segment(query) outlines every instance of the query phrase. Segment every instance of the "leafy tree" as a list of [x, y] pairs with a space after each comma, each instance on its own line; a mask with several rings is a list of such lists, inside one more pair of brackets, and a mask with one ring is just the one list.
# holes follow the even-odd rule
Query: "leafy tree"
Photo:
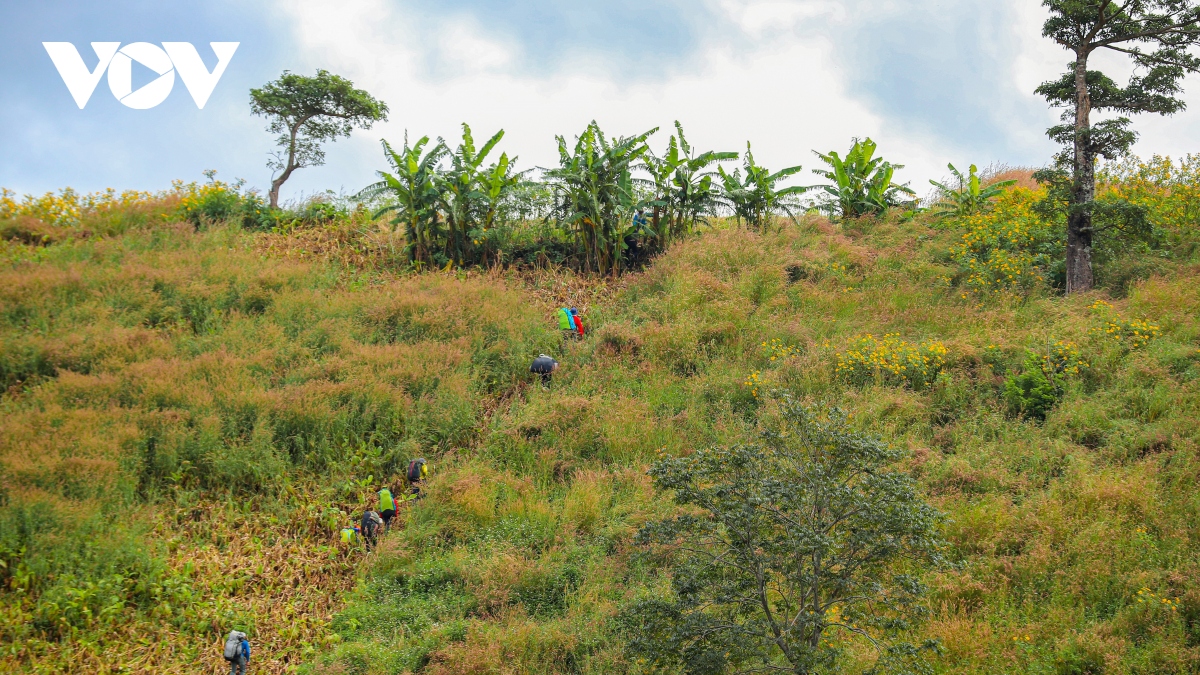
[[[1127, 117], [1117, 117], [1092, 124], [1092, 111], [1172, 114], [1184, 108], [1184, 102], [1177, 98], [1184, 75], [1200, 71], [1200, 60], [1187, 51], [1200, 40], [1200, 8], [1191, 0], [1042, 0], [1050, 13], [1042, 32], [1075, 56], [1062, 78], [1044, 83], [1035, 90], [1053, 105], [1065, 108], [1062, 123], [1047, 130], [1050, 137], [1066, 146], [1057, 163], [1069, 166], [1071, 186], [1067, 217], [1066, 292], [1087, 291], [1093, 287], [1092, 254], [1094, 229], [1095, 165], [1096, 157], [1115, 158], [1125, 154], [1136, 139]], [[1136, 70], [1123, 87], [1102, 72], [1088, 69], [1089, 58], [1100, 48], [1128, 56]]]
[[410, 146], [406, 134], [402, 150], [397, 153], [387, 141], [382, 141], [385, 156], [395, 173], [378, 172], [381, 180], [365, 188], [355, 198], [370, 199], [385, 196], [390, 202], [375, 213], [373, 217], [378, 218], [388, 213], [394, 213], [393, 223], [404, 225], [408, 258], [418, 266], [434, 262], [432, 256], [439, 240], [439, 164], [449, 151], [441, 142], [425, 151], [430, 139], [426, 135]]
[[369, 129], [373, 123], [387, 118], [388, 106], [363, 90], [354, 88], [351, 81], [323, 70], [318, 70], [316, 76], [310, 77], [285, 71], [280, 78], [250, 92], [252, 114], [266, 116], [270, 121], [268, 131], [280, 134], [277, 145], [281, 148], [267, 166], [280, 173], [273, 178], [269, 192], [269, 203], [272, 208], [277, 208], [280, 188], [297, 168], [324, 164], [324, 152], [319, 144], [350, 134], [354, 127]]
[[879, 649], [880, 661], [917, 668], [919, 651], [937, 646], [929, 641], [919, 647], [899, 641], [896, 633], [909, 629], [922, 612], [918, 602], [923, 590], [912, 563], [939, 560], [939, 513], [921, 500], [910, 477], [889, 468], [901, 455], [879, 440], [850, 430], [840, 409], [821, 411], [804, 406], [785, 394], [777, 397], [779, 416], [767, 425], [759, 443], [697, 451], [686, 457], [660, 459], [650, 470], [657, 490], [668, 491], [683, 513], [642, 527], [635, 541], [651, 546], [669, 568], [672, 588], [670, 597], [642, 599], [623, 612], [622, 621], [630, 631], [629, 656], [652, 669], [693, 674], [780, 672], [801, 674], [838, 672], [839, 655], [850, 642], [863, 641]]
[[901, 203], [901, 195], [915, 196], [914, 192], [905, 185], [896, 184], [892, 180], [895, 171], [904, 165], [894, 165], [874, 155], [878, 145], [869, 138], [861, 140], [856, 138], [845, 158], [840, 157], [835, 150], [825, 154], [813, 151], [830, 169], [814, 169], [813, 172], [830, 180], [832, 184], [818, 186], [829, 195], [824, 208], [832, 213], [839, 213], [844, 218], [851, 218], [869, 214], [877, 215]]
[[661, 158], [648, 151], [643, 161], [643, 167], [651, 176], [654, 186], [654, 197], [650, 204], [654, 211], [649, 225], [661, 251], [665, 249], [672, 240], [692, 231], [705, 216], [713, 213], [720, 204], [720, 194], [712, 182], [716, 173], [709, 168], [721, 161], [737, 159], [739, 153], [709, 151], [696, 155], [686, 139], [680, 122], [675, 121], [676, 134], [669, 139], [666, 151]]
[[799, 206], [794, 198], [810, 189], [802, 186], [776, 187], [780, 181], [801, 171], [801, 165], [788, 167], [772, 173], [766, 168], [756, 164], [751, 149], [751, 145], [747, 141], [747, 148], [743, 160], [744, 176], [738, 168], [731, 173], [726, 173], [723, 167], [718, 167], [718, 174], [721, 179], [721, 198], [733, 211], [738, 221], [760, 230], [766, 227], [770, 217], [782, 210], [795, 221], [795, 209]]
[[978, 213], [986, 208], [990, 200], [1000, 195], [1004, 189], [1016, 183], [1016, 180], [998, 181], [983, 187], [977, 173], [977, 168], [975, 164], [970, 165], [968, 175], [964, 176], [953, 164], [946, 164], [958, 182], [958, 188], [952, 188], [942, 183], [930, 179], [930, 183], [941, 190], [941, 198], [937, 205], [937, 212], [943, 215], [963, 216]]
[[658, 128], [630, 137], [619, 137], [609, 141], [594, 120], [577, 139], [573, 153], [563, 136], [557, 137], [561, 165], [544, 173], [556, 192], [556, 209], [559, 225], [573, 230], [581, 248], [586, 266], [596, 271], [618, 274], [623, 262], [623, 252], [627, 249], [626, 237], [633, 233], [632, 217], [638, 207], [643, 205], [637, 194], [631, 172], [635, 165], [649, 151], [645, 141]]

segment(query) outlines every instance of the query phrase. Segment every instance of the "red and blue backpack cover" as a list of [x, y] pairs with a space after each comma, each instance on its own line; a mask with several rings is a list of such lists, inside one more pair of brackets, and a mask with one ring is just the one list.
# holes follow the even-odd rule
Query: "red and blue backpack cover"
[[560, 329], [570, 331], [577, 332], [580, 337], [584, 336], [585, 332], [581, 317], [580, 317], [576, 308], [560, 308], [557, 313]]

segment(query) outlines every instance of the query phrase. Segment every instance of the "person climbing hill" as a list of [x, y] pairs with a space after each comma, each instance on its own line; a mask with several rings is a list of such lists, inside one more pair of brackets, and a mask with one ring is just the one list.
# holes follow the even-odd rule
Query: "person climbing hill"
[[377, 543], [380, 528], [382, 528], [384, 524], [380, 514], [372, 510], [366, 510], [362, 516], [361, 525], [361, 533], [364, 544], [367, 551], [371, 551]]
[[246, 634], [240, 631], [232, 630], [227, 638], [224, 647], [224, 659], [231, 664], [231, 675], [244, 675], [250, 660], [251, 649]]
[[390, 523], [396, 513], [396, 504], [393, 495], [389, 488], [385, 486], [378, 491], [379, 509], [379, 514], [383, 521], [385, 533], [390, 531]]
[[582, 319], [576, 308], [560, 308], [556, 313], [560, 329], [567, 332], [566, 337], [571, 337], [582, 339], [585, 335], [585, 331]]
[[425, 458], [418, 458], [411, 461], [408, 467], [406, 476], [410, 486], [408, 493], [412, 499], [421, 499], [421, 488], [428, 474], [428, 466]]
[[543, 388], [549, 388], [551, 381], [553, 372], [556, 371], [559, 365], [557, 361], [548, 355], [541, 354], [532, 363], [530, 367], [530, 371], [540, 376], [541, 381]]

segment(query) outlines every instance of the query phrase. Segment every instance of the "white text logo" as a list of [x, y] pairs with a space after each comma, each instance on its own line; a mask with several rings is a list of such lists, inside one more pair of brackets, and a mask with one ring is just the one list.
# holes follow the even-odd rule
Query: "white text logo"
[[[203, 108], [240, 43], [236, 42], [209, 42], [217, 59], [216, 67], [209, 73], [194, 45], [186, 42], [163, 42], [161, 47], [144, 41], [122, 45], [118, 42], [92, 42], [91, 46], [98, 59], [95, 69], [90, 71], [75, 46], [68, 42], [42, 42], [79, 109], [84, 108], [106, 70], [109, 87], [115, 97], [125, 106], [136, 109], [150, 109], [163, 102], [171, 92], [177, 72], [199, 109]], [[132, 89], [132, 66], [135, 61], [157, 74], [157, 78], [136, 90]]]

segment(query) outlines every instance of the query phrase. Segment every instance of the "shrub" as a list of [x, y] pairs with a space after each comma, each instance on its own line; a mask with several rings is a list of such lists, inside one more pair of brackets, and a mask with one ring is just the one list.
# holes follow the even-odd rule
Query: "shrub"
[[73, 233], [92, 233], [113, 234], [124, 231], [129, 225], [148, 222], [152, 218], [161, 222], [173, 213], [177, 196], [174, 191], [155, 193], [129, 190], [118, 193], [113, 189], [83, 195], [70, 188], [65, 188], [56, 193], [48, 192], [40, 196], [25, 195], [19, 203], [12, 191], [0, 187], [0, 222], [15, 221], [15, 225], [9, 224], [10, 234], [0, 234], [0, 238], [16, 238], [30, 244], [50, 243]]
[[832, 672], [851, 642], [880, 647], [880, 666], [898, 656], [917, 657], [919, 649], [898, 639], [898, 630], [911, 630], [925, 587], [909, 574], [924, 562], [937, 562], [943, 544], [937, 532], [942, 516], [920, 498], [910, 477], [890, 469], [900, 454], [875, 438], [851, 431], [841, 410], [805, 407], [785, 394], [778, 397], [779, 415], [767, 423], [756, 443], [698, 450], [683, 457], [663, 457], [650, 468], [657, 490], [667, 493], [687, 514], [651, 521], [641, 528], [635, 540], [661, 559], [669, 569], [670, 591], [661, 597], [647, 596], [627, 607], [621, 619], [628, 631], [628, 653], [653, 670], [698, 673], [755, 673], [766, 663], [783, 672]]
[[1041, 358], [1030, 352], [1026, 359], [1023, 372], [1009, 376], [1004, 383], [1004, 398], [1012, 412], [1040, 420], [1044, 420], [1049, 410], [1058, 402], [1060, 394], [1057, 386], [1043, 371]]
[[966, 298], [972, 295], [981, 297], [1005, 294], [1028, 294], [1046, 279], [1059, 257], [1062, 244], [1060, 228], [1044, 219], [1034, 208], [1043, 197], [1043, 192], [1016, 187], [1006, 191], [996, 200], [994, 208], [988, 211], [949, 219], [950, 227], [962, 230], [961, 240], [951, 250], [951, 258], [958, 266], [957, 280], [963, 289], [961, 297]]
[[948, 349], [940, 341], [928, 341], [918, 344], [908, 342], [899, 338], [898, 334], [886, 334], [881, 339], [868, 334], [855, 339], [845, 350], [836, 352], [835, 375], [856, 384], [863, 384], [873, 381], [886, 384], [907, 385], [919, 390], [932, 383], [947, 364]]
[[245, 181], [240, 179], [231, 184], [215, 179], [215, 171], [209, 170], [204, 173], [209, 180], [205, 184], [174, 182], [173, 189], [182, 196], [179, 205], [179, 216], [196, 227], [213, 223], [233, 221], [248, 229], [267, 229], [277, 220], [264, 201], [255, 191], [242, 192]]
[[1186, 245], [1194, 237], [1200, 217], [1200, 155], [1188, 154], [1176, 164], [1171, 158], [1154, 155], [1147, 161], [1131, 155], [1117, 161], [1106, 163], [1097, 175], [1098, 199], [1108, 198], [1126, 200], [1147, 210], [1148, 217], [1158, 234], [1164, 235], [1168, 242], [1176, 246]]
[[1141, 319], [1126, 319], [1117, 317], [1107, 321], [1102, 330], [1107, 337], [1122, 344], [1129, 349], [1137, 349], [1143, 346], [1152, 339], [1160, 336], [1160, 327]]
[[1031, 351], [1027, 353], [1022, 373], [1010, 375], [1005, 381], [1003, 395], [1012, 413], [1043, 421], [1048, 413], [1062, 397], [1065, 377], [1078, 375], [1089, 366], [1080, 353], [1077, 345], [1073, 342], [1060, 340], [1049, 346], [1043, 355]]

